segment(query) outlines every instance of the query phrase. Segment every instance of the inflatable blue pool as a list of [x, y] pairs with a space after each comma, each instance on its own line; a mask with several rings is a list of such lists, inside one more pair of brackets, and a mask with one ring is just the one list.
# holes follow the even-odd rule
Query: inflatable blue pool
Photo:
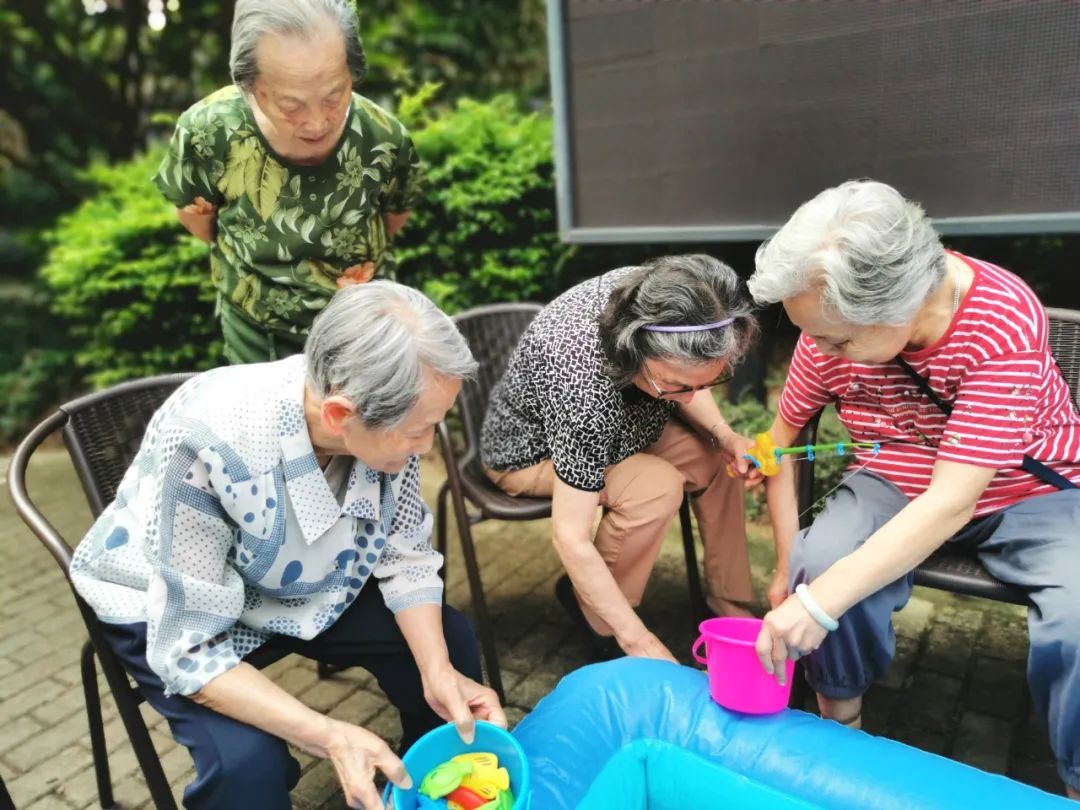
[[723, 710], [710, 699], [705, 673], [668, 663], [636, 658], [626, 658], [581, 669], [563, 679], [513, 731], [528, 757], [534, 810], [800, 810], [823, 808], [833, 810], [949, 810], [972, 807], [981, 810], [1071, 810], [1076, 804], [1002, 777], [796, 711], [767, 716], [740, 715]]

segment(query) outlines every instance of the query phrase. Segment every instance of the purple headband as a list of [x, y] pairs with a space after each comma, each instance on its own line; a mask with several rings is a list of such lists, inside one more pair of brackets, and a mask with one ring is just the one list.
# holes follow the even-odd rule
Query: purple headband
[[641, 327], [642, 330], [657, 332], [691, 332], [708, 330], [723, 327], [732, 324], [736, 318], [730, 317], [725, 319], [711, 323], [696, 325], [646, 325]]

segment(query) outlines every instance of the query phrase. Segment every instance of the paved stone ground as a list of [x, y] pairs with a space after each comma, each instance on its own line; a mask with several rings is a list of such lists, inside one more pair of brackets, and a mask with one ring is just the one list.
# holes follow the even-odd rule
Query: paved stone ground
[[[899, 655], [890, 673], [870, 692], [864, 714], [866, 730], [1061, 793], [1044, 735], [1032, 713], [1024, 679], [1027, 634], [1021, 609], [919, 589], [897, 621]], [[0, 771], [19, 809], [96, 807], [96, 792], [79, 678], [78, 653], [85, 634], [66, 583], [52, 560], [14, 515], [5, 480], [0, 500]], [[560, 568], [547, 540], [548, 523], [481, 525], [477, 533], [489, 603], [496, 617], [511, 722], [516, 722], [569, 671], [585, 663], [584, 651], [551, 593]], [[319, 681], [313, 665], [294, 655], [267, 671], [277, 682], [311, 706], [365, 726], [393, 741], [399, 732], [396, 716], [366, 673], [353, 669]], [[674, 650], [687, 652], [695, 634], [688, 612], [681, 548], [673, 526], [648, 591], [643, 617]], [[62, 533], [77, 539], [90, 520], [63, 451], [46, 452], [32, 469], [31, 491]], [[149, 807], [148, 794], [112, 702], [105, 705], [110, 762], [117, 801], [125, 808]], [[330, 765], [299, 753], [304, 774], [292, 797], [297, 808], [339, 808], [344, 806]], [[172, 742], [164, 723], [147, 710], [153, 737], [177, 796], [192, 772], [189, 757]], [[755, 581], [762, 590], [772, 561], [766, 530], [756, 527], [751, 541]], [[450, 603], [467, 608], [468, 594], [456, 545], [452, 543], [449, 582]], [[424, 481], [430, 504], [442, 474], [441, 463], [432, 458]], [[7, 459], [0, 459], [0, 478], [6, 475]]]

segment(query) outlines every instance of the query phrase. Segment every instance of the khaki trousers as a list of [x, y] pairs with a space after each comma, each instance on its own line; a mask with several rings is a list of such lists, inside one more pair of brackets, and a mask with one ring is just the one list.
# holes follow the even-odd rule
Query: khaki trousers
[[[668, 527], [680, 506], [684, 491], [690, 494], [704, 548], [705, 582], [709, 597], [747, 603], [752, 597], [744, 512], [744, 488], [741, 478], [728, 478], [723, 459], [700, 436], [676, 419], [670, 420], [657, 443], [607, 469], [599, 501], [604, 509], [595, 537], [595, 545], [630, 604], [638, 607]], [[486, 470], [488, 476], [499, 488], [513, 496], [552, 497], [555, 477], [552, 463], [549, 458], [531, 467], [510, 471]], [[610, 633], [605, 624], [582, 604], [587, 619], [597, 632]]]

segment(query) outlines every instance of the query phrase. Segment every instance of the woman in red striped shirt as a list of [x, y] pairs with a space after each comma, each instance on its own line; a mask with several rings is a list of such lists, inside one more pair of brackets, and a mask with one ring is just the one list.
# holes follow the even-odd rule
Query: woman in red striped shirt
[[1080, 590], [1080, 489], [1080, 418], [1049, 350], [1045, 309], [1025, 283], [1002, 268], [945, 250], [922, 209], [885, 184], [857, 180], [826, 190], [799, 208], [778, 233], [758, 249], [750, 290], [759, 304], [780, 302], [801, 333], [770, 435], [777, 446], [788, 446], [815, 412], [832, 401], [854, 441], [881, 442], [879, 454], [861, 453], [859, 468], [831, 496], [811, 528], [799, 532], [791, 464], [767, 482], [767, 500], [780, 555], [774, 587], [784, 580], [791, 595], [775, 602], [757, 644], [764, 667], [782, 679], [784, 658], [806, 656], [806, 673], [824, 716], [859, 727], [863, 694], [891, 663], [896, 645], [890, 616], [910, 598], [916, 566], [947, 541], [974, 547], [992, 575], [1024, 590], [1031, 600], [1029, 680], [1036, 708], [1047, 722], [1060, 773], [1072, 798], [1080, 799]]

